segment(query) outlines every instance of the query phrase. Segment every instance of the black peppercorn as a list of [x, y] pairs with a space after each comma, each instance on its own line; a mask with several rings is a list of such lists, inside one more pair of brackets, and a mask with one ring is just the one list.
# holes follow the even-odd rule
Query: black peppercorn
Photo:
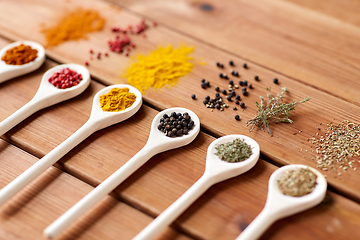
[[207, 81], [205, 83], [207, 87], [210, 87], [210, 83], [211, 82]]
[[224, 67], [223, 64], [222, 64], [218, 62], [216, 63], [217, 67], [223, 68]]
[[253, 88], [252, 84], [249, 84], [249, 88], [252, 89], [253, 89]]
[[238, 120], [240, 120], [240, 116], [239, 115], [235, 115], [235, 119]]
[[205, 83], [205, 79], [202, 79], [201, 82], [204, 83]]
[[224, 77], [223, 73], [219, 73], [219, 77], [221, 78], [225, 78]]
[[201, 87], [204, 89], [208, 86], [204, 83], [201, 83]]
[[248, 82], [246, 80], [243, 82], [244, 86], [247, 86], [248, 84]]
[[220, 97], [220, 94], [218, 93], [217, 92], [215, 96], [217, 97]]
[[225, 95], [227, 95], [227, 91], [224, 89], [223, 88], [222, 93]]
[[183, 133], [185, 135], [189, 134], [188, 133], [188, 129], [185, 127], [184, 126]]
[[215, 89], [218, 93], [220, 90], [221, 89], [217, 86], [216, 85]]
[[254, 78], [257, 82], [259, 79], [259, 77], [258, 76], [254, 76]]
[[228, 79], [228, 76], [225, 74], [223, 74], [223, 78], [226, 79]]
[[234, 66], [234, 62], [233, 61], [229, 61], [229, 65]]
[[232, 101], [232, 96], [230, 95], [228, 95], [227, 98], [228, 101]]
[[233, 107], [233, 110], [237, 110], [237, 108], [235, 107]]
[[245, 108], [245, 103], [244, 102], [240, 102], [240, 106], [241, 108]]
[[216, 109], [220, 110], [221, 106], [220, 104], [216, 104], [215, 108], [216, 106]]
[[243, 68], [247, 69], [248, 67], [246, 63], [244, 63], [243, 66]]
[[210, 96], [207, 95], [205, 98], [206, 100], [210, 100]]
[[243, 81], [239, 81], [239, 85], [242, 86], [244, 86], [244, 82]]
[[236, 71], [233, 71], [231, 74], [234, 76], [238, 77], [239, 75], [240, 74]]
[[273, 81], [275, 84], [278, 84], [278, 79], [276, 78], [274, 78]]
[[241, 100], [240, 95], [236, 95], [235, 98], [236, 100], [240, 100], [240, 98]]
[[237, 101], [236, 99], [235, 104], [239, 105], [240, 101], [238, 99]]
[[234, 84], [233, 80], [229, 80], [229, 84], [233, 86]]
[[193, 95], [192, 93], [191, 98], [195, 100], [196, 99], [196, 95], [194, 93]]
[[203, 100], [203, 102], [205, 105], [208, 104], [208, 100], [204, 99], [206, 100]]

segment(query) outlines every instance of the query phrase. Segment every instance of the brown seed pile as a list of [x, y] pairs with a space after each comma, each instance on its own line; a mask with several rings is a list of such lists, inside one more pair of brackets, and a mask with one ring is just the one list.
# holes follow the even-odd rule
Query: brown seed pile
[[291, 196], [296, 197], [300, 197], [306, 195], [310, 193], [315, 189], [316, 183], [317, 175], [313, 173], [310, 169], [306, 168], [299, 168], [301, 169], [294, 170], [290, 170], [284, 173], [279, 179], [277, 183], [278, 183], [278, 187], [281, 193]]
[[[360, 155], [360, 150], [359, 146], [360, 138], [360, 125], [349, 121], [345, 120], [337, 125], [333, 125], [332, 123], [327, 124], [325, 136], [321, 134], [320, 138], [309, 138], [308, 141], [314, 144], [316, 148], [316, 152], [322, 156], [316, 156], [317, 167], [325, 171], [332, 169], [335, 170], [340, 167], [345, 173], [349, 167], [356, 171], [356, 168], [352, 166], [355, 161], [353, 158]], [[340, 175], [342, 173], [337, 173]]]

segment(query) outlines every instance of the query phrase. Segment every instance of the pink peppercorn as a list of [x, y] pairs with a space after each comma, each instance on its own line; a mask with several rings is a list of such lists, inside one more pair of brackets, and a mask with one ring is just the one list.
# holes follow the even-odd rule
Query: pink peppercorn
[[[68, 68], [64, 68], [66, 69], [63, 69], [59, 72], [55, 72], [48, 80], [51, 84], [60, 89], [63, 89], [70, 88], [70, 87], [78, 85], [83, 78], [82, 79], [82, 75]], [[88, 65], [88, 62], [85, 62], [85, 65]]]
[[85, 61], [84, 63], [87, 67], [89, 65], [88, 61]]

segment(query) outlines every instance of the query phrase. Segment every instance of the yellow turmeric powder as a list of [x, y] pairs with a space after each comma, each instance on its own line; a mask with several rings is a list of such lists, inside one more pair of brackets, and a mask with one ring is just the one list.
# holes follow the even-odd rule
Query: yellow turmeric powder
[[129, 92], [129, 88], [124, 88], [120, 89], [118, 88], [114, 88], [107, 94], [101, 95], [100, 98], [100, 105], [103, 111], [105, 111], [116, 112], [125, 110], [127, 108], [132, 106], [136, 99], [136, 95], [133, 93]]
[[137, 57], [137, 62], [132, 64], [129, 68], [126, 69], [125, 77], [127, 78], [127, 82], [141, 91], [142, 93], [150, 87], [155, 88], [160, 88], [166, 85], [173, 86], [176, 84], [179, 78], [191, 72], [194, 65], [188, 61], [194, 58], [187, 55], [194, 51], [194, 47], [181, 46], [175, 49], [171, 46], [165, 47], [160, 47], [147, 56], [144, 56], [140, 54]]
[[90, 32], [96, 31], [100, 31], [104, 26], [105, 20], [97, 11], [93, 10], [86, 9], [80, 8], [79, 8], [67, 13], [60, 19], [56, 25], [48, 28], [43, 28], [41, 31], [44, 35], [46, 39], [46, 47], [54, 46], [69, 40], [78, 40], [83, 38], [86, 39], [86, 34]]

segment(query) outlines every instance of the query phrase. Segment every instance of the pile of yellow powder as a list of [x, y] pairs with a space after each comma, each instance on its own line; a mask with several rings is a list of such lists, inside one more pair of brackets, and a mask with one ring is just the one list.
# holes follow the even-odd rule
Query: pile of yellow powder
[[101, 31], [105, 23], [105, 19], [95, 10], [86, 9], [80, 8], [76, 8], [75, 10], [68, 12], [61, 17], [55, 25], [47, 28], [43, 28], [41, 31], [44, 35], [46, 39], [46, 46], [54, 46], [69, 40], [77, 40], [86, 38], [86, 34], [95, 31]]
[[137, 62], [132, 64], [129, 68], [127, 68], [124, 76], [127, 78], [127, 82], [141, 91], [142, 93], [150, 87], [155, 88], [161, 88], [166, 85], [170, 86], [174, 86], [177, 82], [179, 78], [191, 72], [194, 64], [190, 62], [193, 58], [188, 55], [194, 51], [194, 47], [181, 46], [174, 49], [171, 45], [167, 47], [158, 47], [158, 49], [150, 53], [147, 57], [140, 54], [137, 57]]

